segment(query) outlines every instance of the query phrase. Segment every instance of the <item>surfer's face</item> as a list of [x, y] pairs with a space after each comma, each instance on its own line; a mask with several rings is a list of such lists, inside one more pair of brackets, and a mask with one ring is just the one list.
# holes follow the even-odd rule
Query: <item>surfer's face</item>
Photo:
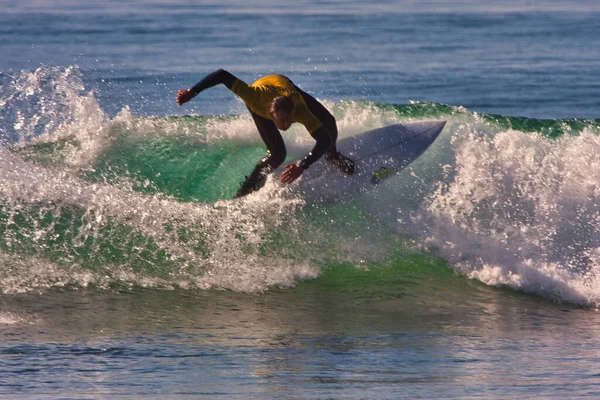
[[292, 119], [293, 113], [291, 113], [283, 111], [279, 111], [271, 113], [271, 115], [275, 124], [277, 128], [283, 131], [285, 131], [290, 128], [290, 127], [292, 123]]

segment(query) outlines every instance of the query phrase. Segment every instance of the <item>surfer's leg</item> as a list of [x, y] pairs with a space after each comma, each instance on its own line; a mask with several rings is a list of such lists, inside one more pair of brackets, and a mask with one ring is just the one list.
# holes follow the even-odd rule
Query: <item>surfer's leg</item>
[[354, 162], [336, 150], [336, 143], [338, 135], [337, 124], [335, 119], [331, 113], [318, 101], [313, 97], [300, 89], [296, 85], [296, 88], [302, 96], [310, 111], [318, 118], [325, 129], [332, 139], [333, 143], [329, 150], [324, 155], [325, 159], [333, 164], [344, 173], [352, 175], [354, 171]]
[[255, 166], [251, 173], [242, 184], [234, 197], [241, 197], [258, 190], [265, 184], [267, 175], [273, 172], [276, 168], [282, 164], [286, 156], [286, 151], [283, 139], [279, 131], [273, 121], [263, 118], [251, 111], [250, 111], [260, 135], [267, 148], [267, 154]]

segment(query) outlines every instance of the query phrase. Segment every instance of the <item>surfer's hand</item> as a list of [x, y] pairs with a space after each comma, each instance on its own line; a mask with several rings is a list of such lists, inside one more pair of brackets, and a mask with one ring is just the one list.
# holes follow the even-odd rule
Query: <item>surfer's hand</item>
[[193, 93], [188, 89], [180, 89], [177, 94], [176, 101], [178, 105], [182, 105], [190, 100], [194, 97]]
[[298, 178], [302, 173], [303, 172], [303, 168], [298, 165], [299, 164], [293, 163], [285, 166], [284, 167], [284, 171], [280, 176], [280, 181], [288, 184], [292, 182]]

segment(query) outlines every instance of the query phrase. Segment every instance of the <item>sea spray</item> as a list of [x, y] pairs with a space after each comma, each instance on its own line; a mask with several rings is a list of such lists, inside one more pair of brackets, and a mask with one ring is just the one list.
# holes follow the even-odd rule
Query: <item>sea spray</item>
[[64, 69], [41, 66], [33, 72], [23, 71], [12, 76], [4, 76], [2, 81], [8, 81], [0, 88], [0, 115], [3, 121], [0, 138], [3, 142], [21, 145], [29, 143], [60, 143], [63, 149], [63, 154], [70, 163], [76, 165], [86, 165], [100, 152], [105, 144], [105, 136], [103, 131], [109, 119], [99, 105], [92, 91], [86, 91], [82, 79], [81, 72], [75, 65]]
[[[1, 248], [4, 253], [20, 254], [41, 270], [37, 258], [56, 265], [57, 272], [48, 276], [38, 273], [39, 282], [23, 281], [20, 288], [16, 279], [3, 280], [8, 291], [26, 290], [28, 284], [44, 286], [47, 282], [83, 284], [92, 283], [116, 283], [207, 288], [216, 287], [242, 291], [257, 291], [272, 285], [290, 285], [296, 280], [316, 275], [317, 270], [300, 262], [287, 262], [285, 258], [271, 252], [263, 255], [262, 243], [271, 231], [285, 223], [293, 236], [294, 209], [302, 204], [301, 199], [287, 198], [276, 185], [271, 184], [265, 190], [243, 199], [206, 204], [183, 202], [160, 195], [142, 195], [124, 187], [86, 182], [67, 172], [60, 173], [23, 162], [3, 149], [1, 167], [3, 188], [0, 224], [4, 239]], [[64, 269], [71, 270], [76, 266], [69, 280], [64, 275]], [[89, 279], [87, 271], [101, 278]], [[5, 265], [5, 271], [13, 267]]]
[[597, 254], [600, 250], [600, 176], [597, 155], [600, 150], [600, 136], [585, 129], [577, 135], [565, 134], [554, 140], [540, 135], [510, 130], [501, 131], [494, 135], [482, 135], [478, 132], [468, 132], [453, 139], [451, 144], [456, 158], [446, 181], [441, 181], [420, 207], [419, 221], [426, 226], [425, 242], [439, 249], [440, 253], [463, 273], [493, 285], [507, 285], [513, 288], [537, 293], [557, 299], [586, 304], [597, 304], [600, 300], [600, 282], [597, 275], [599, 267]]

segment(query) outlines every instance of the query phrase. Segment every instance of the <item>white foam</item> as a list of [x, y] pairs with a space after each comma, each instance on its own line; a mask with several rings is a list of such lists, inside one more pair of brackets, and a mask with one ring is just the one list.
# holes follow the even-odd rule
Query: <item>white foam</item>
[[600, 284], [597, 273], [600, 265], [600, 160], [597, 156], [600, 152], [600, 137], [586, 130], [576, 137], [567, 134], [557, 139], [548, 139], [535, 134], [508, 130], [490, 136], [471, 129], [467, 125], [460, 135], [455, 135], [451, 144], [456, 159], [451, 167], [446, 166], [448, 178], [442, 182], [423, 204], [415, 220], [425, 225], [426, 243], [435, 247], [463, 273], [491, 285], [505, 285], [517, 289], [538, 293], [556, 299], [591, 305], [600, 305]]
[[[129, 188], [85, 182], [68, 171], [56, 171], [28, 163], [6, 150], [0, 148], [0, 196], [9, 211], [7, 226], [18, 226], [18, 234], [9, 234], [4, 238], [9, 248], [19, 235], [29, 235], [29, 239], [43, 247], [44, 240], [57, 233], [53, 224], [42, 227], [39, 221], [47, 217], [57, 218], [71, 208], [82, 210], [81, 226], [71, 228], [77, 231], [70, 244], [74, 253], [91, 238], [98, 237], [105, 224], [118, 224], [132, 227], [138, 232], [150, 238], [175, 259], [181, 267], [179, 271], [168, 271], [169, 278], [153, 279], [151, 274], [142, 272], [134, 274], [129, 263], [136, 260], [126, 260], [124, 265], [106, 266], [110, 271], [110, 280], [157, 285], [176, 285], [206, 288], [216, 287], [244, 291], [258, 291], [273, 285], [289, 286], [297, 280], [317, 276], [319, 269], [302, 262], [292, 262], [273, 254], [262, 256], [259, 250], [264, 237], [270, 230], [294, 222], [294, 210], [304, 203], [299, 199], [287, 196], [286, 190], [270, 182], [259, 192], [235, 201], [221, 201], [214, 204], [185, 203], [163, 196], [148, 196], [133, 192]], [[28, 272], [34, 276], [48, 275], [39, 282], [26, 279], [21, 283], [8, 279], [3, 289], [16, 291], [45, 286], [43, 282], [76, 281], [84, 285], [91, 281], [98, 285], [97, 272], [91, 278], [85, 268], [49, 268], [46, 261], [31, 259], [31, 263], [37, 266]], [[84, 261], [75, 258], [71, 264], [76, 265]], [[24, 274], [16, 273], [16, 281], [23, 278]], [[16, 214], [28, 222], [17, 222]], [[179, 237], [185, 231], [186, 240]]]
[[102, 149], [106, 143], [106, 129], [108, 118], [100, 107], [92, 91], [86, 93], [78, 67], [72, 66], [64, 69], [42, 66], [33, 72], [21, 70], [0, 92], [0, 103], [4, 105], [2, 111], [3, 127], [8, 130], [2, 135], [4, 139], [24, 145], [31, 143], [64, 142], [63, 156], [65, 163], [75, 165], [87, 165]]
[[20, 316], [14, 313], [8, 312], [4, 312], [0, 311], [0, 325], [12, 325], [17, 324], [22, 322], [24, 320]]

